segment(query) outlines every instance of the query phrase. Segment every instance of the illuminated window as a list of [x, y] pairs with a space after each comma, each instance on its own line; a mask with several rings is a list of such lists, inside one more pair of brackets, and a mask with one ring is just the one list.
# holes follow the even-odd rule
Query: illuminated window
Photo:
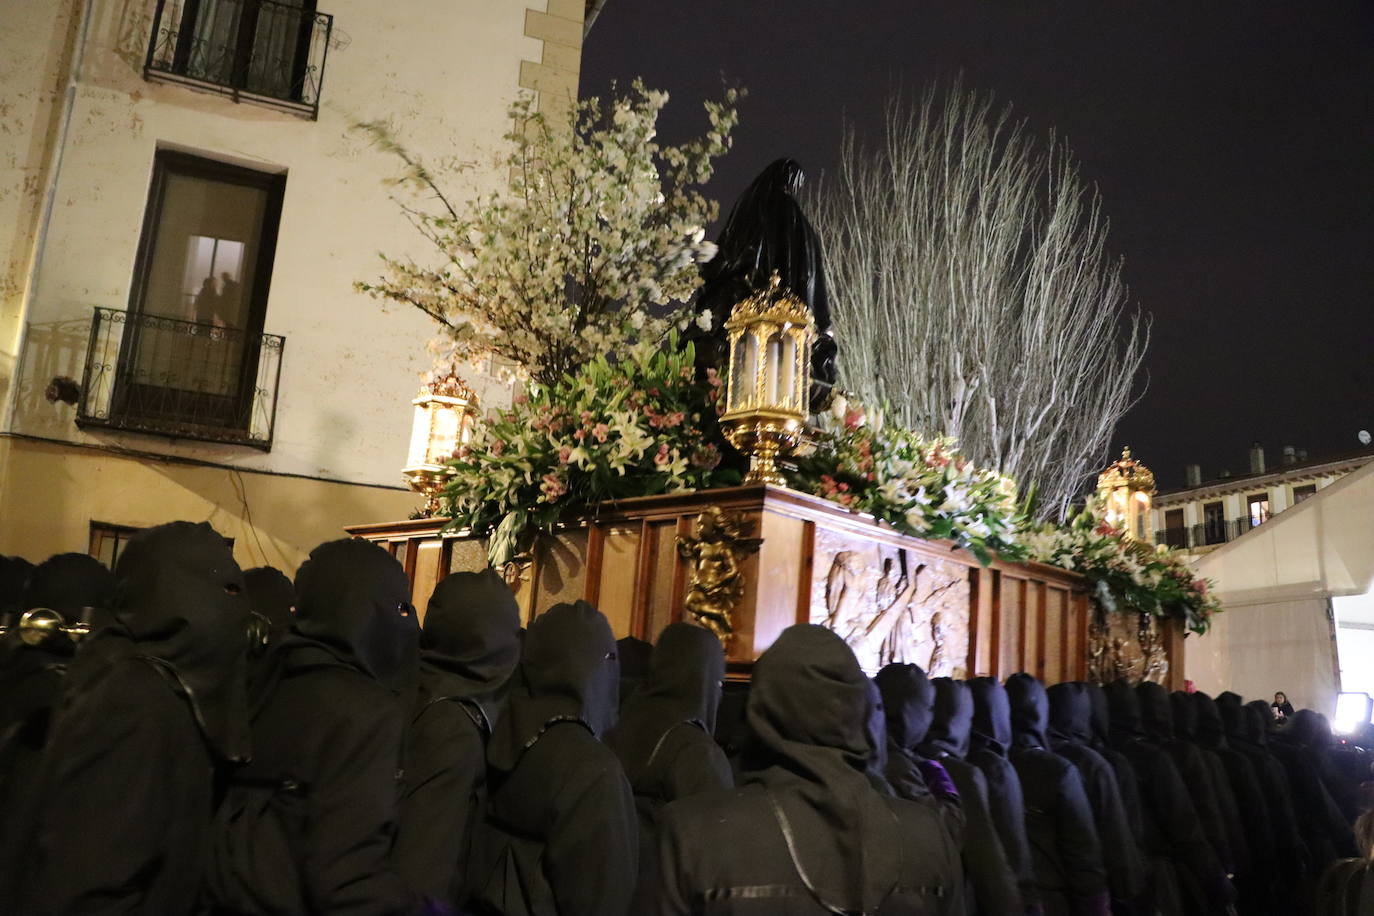
[[1262, 524], [1268, 520], [1270, 516], [1269, 500], [1267, 494], [1257, 494], [1248, 497], [1247, 501], [1250, 526], [1255, 527]]

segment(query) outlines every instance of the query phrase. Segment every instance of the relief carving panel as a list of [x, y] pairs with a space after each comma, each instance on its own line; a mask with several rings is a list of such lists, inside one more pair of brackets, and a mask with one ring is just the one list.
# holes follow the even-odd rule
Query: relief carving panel
[[871, 675], [887, 663], [915, 663], [932, 676], [964, 677], [969, 644], [968, 614], [970, 594], [967, 566], [819, 527], [815, 531], [810, 622], [828, 627], [842, 636], [855, 652], [861, 665]]

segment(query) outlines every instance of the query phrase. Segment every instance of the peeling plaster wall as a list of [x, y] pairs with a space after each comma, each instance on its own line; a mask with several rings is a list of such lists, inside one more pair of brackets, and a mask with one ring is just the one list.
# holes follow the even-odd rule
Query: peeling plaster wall
[[[429, 261], [428, 250], [399, 212], [380, 180], [397, 172], [393, 161], [347, 129], [353, 121], [388, 118], [402, 142], [433, 163], [446, 158], [478, 165], [451, 193], [460, 198], [489, 190], [500, 177], [493, 166], [508, 104], [522, 86], [571, 100], [575, 96], [581, 39], [581, 1], [547, 0], [321, 0], [320, 11], [334, 14], [335, 36], [326, 64], [318, 122], [141, 77], [156, 0], [93, 0], [90, 28], [36, 289], [25, 318], [28, 339], [20, 361], [11, 432], [79, 443], [100, 443], [224, 463], [235, 467], [375, 484], [398, 485], [410, 430], [409, 402], [429, 361], [423, 346], [434, 326], [416, 311], [382, 305], [351, 290], [352, 281], [378, 275], [377, 251]], [[72, 406], [46, 403], [42, 391], [54, 375], [81, 377], [92, 306], [126, 308], [155, 150], [173, 148], [288, 175], [264, 331], [286, 336], [272, 452], [76, 428]], [[0, 148], [0, 254], [24, 262], [35, 230], [43, 148], [60, 103], [80, 2], [22, 2], [17, 28], [0, 29], [0, 74], [5, 105]], [[21, 319], [10, 312], [24, 285], [7, 267], [0, 343], [12, 339]]]

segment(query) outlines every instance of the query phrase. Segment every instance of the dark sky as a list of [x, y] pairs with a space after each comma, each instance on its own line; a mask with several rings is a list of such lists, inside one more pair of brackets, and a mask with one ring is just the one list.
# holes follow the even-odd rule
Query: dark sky
[[811, 0], [609, 0], [584, 49], [582, 93], [599, 94], [638, 75], [673, 96], [663, 122], [665, 139], [678, 141], [701, 130], [700, 99], [719, 96], [722, 73], [749, 90], [735, 144], [710, 187], [724, 209], [764, 165], [778, 156], [796, 157], [813, 177], [834, 167], [846, 117], [861, 131], [880, 131], [883, 103], [894, 84], [917, 89], [963, 72], [967, 86], [994, 92], [1043, 135], [1054, 129], [1068, 140], [1112, 221], [1111, 246], [1122, 255], [1134, 302], [1155, 319], [1146, 393], [1117, 431], [1167, 484], [1181, 483], [1185, 463], [1200, 462], [1205, 476], [1245, 470], [1249, 443], [1261, 440], [1274, 464], [1284, 443], [1309, 449], [1313, 456], [1357, 450], [1356, 432], [1374, 423], [1374, 0]]

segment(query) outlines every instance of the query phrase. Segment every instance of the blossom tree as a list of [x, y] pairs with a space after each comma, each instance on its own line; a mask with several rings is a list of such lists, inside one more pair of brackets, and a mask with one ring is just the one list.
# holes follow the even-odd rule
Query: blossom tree
[[704, 103], [710, 127], [705, 136], [675, 147], [656, 142], [657, 119], [669, 96], [635, 81], [625, 95], [608, 101], [584, 99], [562, 121], [534, 111], [527, 97], [514, 102], [501, 165], [511, 175], [508, 187], [456, 206], [444, 189], [444, 179], [398, 142], [388, 128], [376, 122], [358, 125], [405, 165], [400, 180], [418, 191], [425, 205], [401, 204], [414, 225], [439, 255], [434, 266], [384, 255], [385, 274], [375, 282], [358, 282], [357, 288], [378, 297], [415, 306], [442, 326], [435, 348], [446, 363], [496, 356], [514, 363], [538, 384], [553, 385], [567, 372], [603, 354], [625, 355], [660, 346], [670, 330], [687, 322], [685, 304], [700, 283], [697, 265], [713, 257], [716, 246], [705, 239], [705, 228], [717, 216], [717, 205], [698, 190], [712, 175], [714, 160], [729, 150], [741, 91], [729, 89], [722, 100]]

